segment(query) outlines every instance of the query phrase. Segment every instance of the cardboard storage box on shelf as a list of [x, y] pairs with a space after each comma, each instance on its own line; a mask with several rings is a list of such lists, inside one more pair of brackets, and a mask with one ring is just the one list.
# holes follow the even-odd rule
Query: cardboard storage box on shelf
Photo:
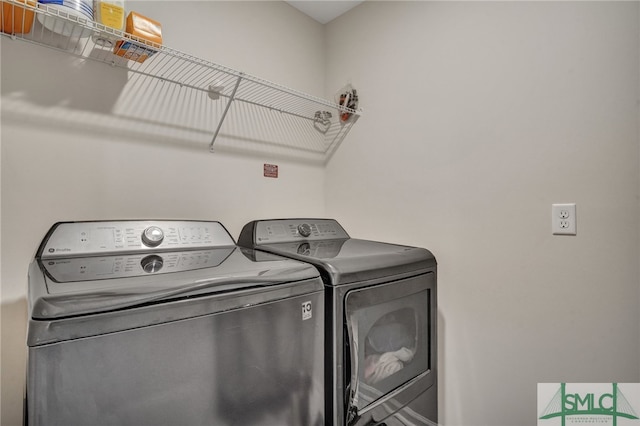
[[127, 17], [125, 32], [140, 39], [151, 43], [147, 46], [144, 41], [137, 42], [124, 40], [119, 40], [114, 48], [115, 54], [141, 63], [157, 52], [157, 49], [153, 48], [153, 44], [162, 45], [162, 41], [161, 24], [132, 10]]
[[[34, 17], [34, 11], [3, 1], [2, 4], [2, 18], [0, 21], [0, 31], [10, 34], [25, 33], [30, 33]], [[17, 0], [32, 7], [36, 7], [36, 0]]]

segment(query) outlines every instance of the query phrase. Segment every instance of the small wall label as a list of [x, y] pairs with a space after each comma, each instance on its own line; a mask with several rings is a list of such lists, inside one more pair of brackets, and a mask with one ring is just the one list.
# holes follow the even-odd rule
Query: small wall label
[[278, 165], [270, 164], [264, 164], [264, 177], [273, 178], [278, 178]]

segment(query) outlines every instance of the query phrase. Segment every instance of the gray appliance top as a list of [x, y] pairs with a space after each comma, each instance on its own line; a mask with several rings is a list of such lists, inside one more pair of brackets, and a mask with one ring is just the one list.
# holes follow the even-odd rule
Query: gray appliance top
[[238, 248], [225, 228], [219, 222], [191, 221], [112, 221], [108, 222], [67, 222], [54, 225], [43, 241], [29, 269], [29, 307], [31, 320], [52, 320], [121, 310], [169, 301], [237, 291], [261, 290], [274, 286], [316, 279], [319, 285], [314, 289], [323, 289], [317, 270], [311, 266], [280, 257]]
[[334, 219], [304, 219], [282, 219], [253, 221], [244, 226], [238, 240], [238, 245], [280, 255], [310, 263], [318, 268], [325, 283], [329, 285], [338, 285], [374, 279], [390, 277], [401, 274], [423, 272], [436, 267], [436, 259], [428, 249], [359, 239], [350, 238], [344, 229]]

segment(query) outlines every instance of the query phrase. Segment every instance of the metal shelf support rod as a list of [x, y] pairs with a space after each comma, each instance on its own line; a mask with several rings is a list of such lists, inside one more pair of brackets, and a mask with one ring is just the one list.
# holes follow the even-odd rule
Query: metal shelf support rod
[[217, 137], [219, 133], [223, 123], [233, 101], [234, 101], [236, 93], [244, 75], [245, 74], [240, 72], [232, 92], [229, 98], [216, 129], [209, 147], [210, 152], [214, 152], [214, 144]]

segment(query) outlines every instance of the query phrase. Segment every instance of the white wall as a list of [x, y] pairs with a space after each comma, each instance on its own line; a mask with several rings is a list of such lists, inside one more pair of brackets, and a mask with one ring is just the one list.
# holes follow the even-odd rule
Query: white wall
[[[439, 261], [440, 421], [446, 426], [535, 426], [537, 382], [636, 382], [640, 381], [639, 230], [639, 142], [638, 137], [639, 15], [637, 2], [370, 2], [365, 3], [327, 25], [327, 87], [339, 87], [345, 68], [359, 92], [365, 113], [329, 164], [326, 175], [327, 214], [338, 219], [355, 236], [430, 247]], [[577, 202], [577, 237], [551, 236], [551, 203]]]
[[[243, 223], [258, 217], [319, 216], [324, 215], [324, 173], [322, 167], [253, 153], [236, 154], [225, 152], [209, 154], [207, 142], [200, 144], [196, 139], [183, 141], [148, 126], [129, 136], [120, 126], [114, 111], [128, 94], [122, 91], [131, 75], [99, 63], [77, 61], [70, 56], [2, 38], [2, 175], [2, 274], [1, 278], [2, 362], [2, 426], [21, 425], [25, 367], [27, 266], [46, 231], [55, 221], [130, 218], [184, 218], [222, 221], [236, 239]], [[324, 85], [323, 27], [282, 2], [127, 2], [130, 8], [163, 22], [164, 43], [175, 49], [319, 96], [323, 95]], [[262, 177], [264, 162], [279, 164], [280, 176], [277, 180]], [[179, 108], [186, 102], [173, 98]]]

